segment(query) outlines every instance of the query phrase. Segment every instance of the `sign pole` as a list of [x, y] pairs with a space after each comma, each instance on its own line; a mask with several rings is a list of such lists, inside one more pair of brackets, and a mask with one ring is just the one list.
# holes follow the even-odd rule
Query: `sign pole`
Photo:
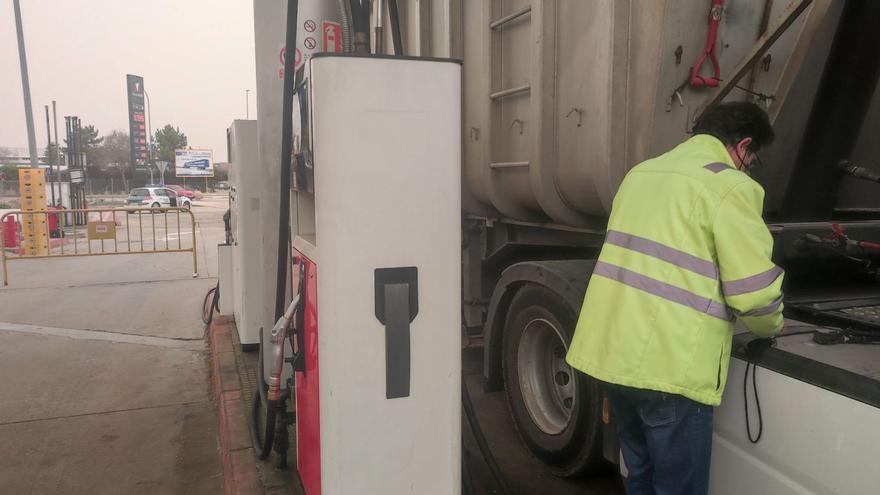
[[166, 186], [164, 176], [169, 162], [160, 160], [155, 162], [158, 170], [160, 174], [160, 179], [159, 181], [162, 186]]

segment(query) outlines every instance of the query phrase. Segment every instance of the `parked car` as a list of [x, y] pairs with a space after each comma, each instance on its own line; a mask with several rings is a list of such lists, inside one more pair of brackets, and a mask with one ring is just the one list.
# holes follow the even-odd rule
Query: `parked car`
[[230, 188], [230, 184], [226, 181], [218, 181], [213, 185], [213, 189], [216, 190], [229, 190]]
[[170, 185], [165, 185], [164, 187], [168, 188], [173, 190], [180, 196], [186, 197], [193, 201], [194, 195], [192, 191], [181, 186], [174, 184]]
[[196, 200], [201, 199], [202, 195], [197, 191], [192, 190], [176, 184], [148, 184], [143, 187], [151, 188], [149, 187], [158, 188], [166, 188], [174, 190], [179, 196], [183, 196], [188, 198], [192, 201]]
[[191, 208], [191, 199], [185, 196], [180, 195], [174, 190], [168, 187], [146, 187], [133, 189], [130, 193], [126, 201], [127, 206], [132, 207], [148, 207], [152, 208], [169, 207], [180, 207], [187, 210]]

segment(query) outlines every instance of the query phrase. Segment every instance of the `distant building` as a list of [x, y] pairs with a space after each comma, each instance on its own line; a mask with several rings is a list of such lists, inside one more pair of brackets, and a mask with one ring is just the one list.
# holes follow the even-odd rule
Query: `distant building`
[[215, 180], [227, 180], [228, 178], [230, 163], [228, 162], [215, 162]]
[[[23, 168], [31, 165], [30, 157], [28, 148], [6, 148], [0, 147], [0, 166], [5, 165], [10, 165]], [[38, 163], [41, 168], [49, 168], [44, 158], [45, 147], [37, 147]], [[65, 158], [62, 152], [60, 170], [66, 170]]]

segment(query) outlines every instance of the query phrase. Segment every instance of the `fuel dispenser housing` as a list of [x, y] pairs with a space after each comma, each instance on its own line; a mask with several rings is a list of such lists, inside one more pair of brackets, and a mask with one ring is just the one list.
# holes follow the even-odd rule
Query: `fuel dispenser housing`
[[291, 196], [291, 218], [296, 275], [304, 268], [304, 310], [295, 341], [302, 365], [295, 371], [297, 420], [297, 466], [307, 494], [386, 493], [455, 494], [461, 491], [461, 348], [460, 317], [461, 209], [461, 66], [455, 61], [317, 54], [306, 65], [294, 105], [294, 190]]

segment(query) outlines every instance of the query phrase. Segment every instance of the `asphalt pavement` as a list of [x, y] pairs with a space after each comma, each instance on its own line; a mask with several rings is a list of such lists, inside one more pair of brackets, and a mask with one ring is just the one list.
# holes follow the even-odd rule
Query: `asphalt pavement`
[[31, 494], [151, 494], [162, 493], [215, 494], [224, 491], [218, 447], [216, 410], [212, 400], [208, 348], [199, 312], [205, 292], [216, 283], [216, 245], [223, 240], [222, 216], [227, 206], [225, 194], [210, 195], [194, 205], [198, 277], [193, 277], [192, 253], [160, 252], [164, 246], [178, 242], [176, 234], [160, 234], [155, 242], [157, 253], [14, 261], [9, 264], [9, 286], [0, 288], [0, 479], [0, 493]]

